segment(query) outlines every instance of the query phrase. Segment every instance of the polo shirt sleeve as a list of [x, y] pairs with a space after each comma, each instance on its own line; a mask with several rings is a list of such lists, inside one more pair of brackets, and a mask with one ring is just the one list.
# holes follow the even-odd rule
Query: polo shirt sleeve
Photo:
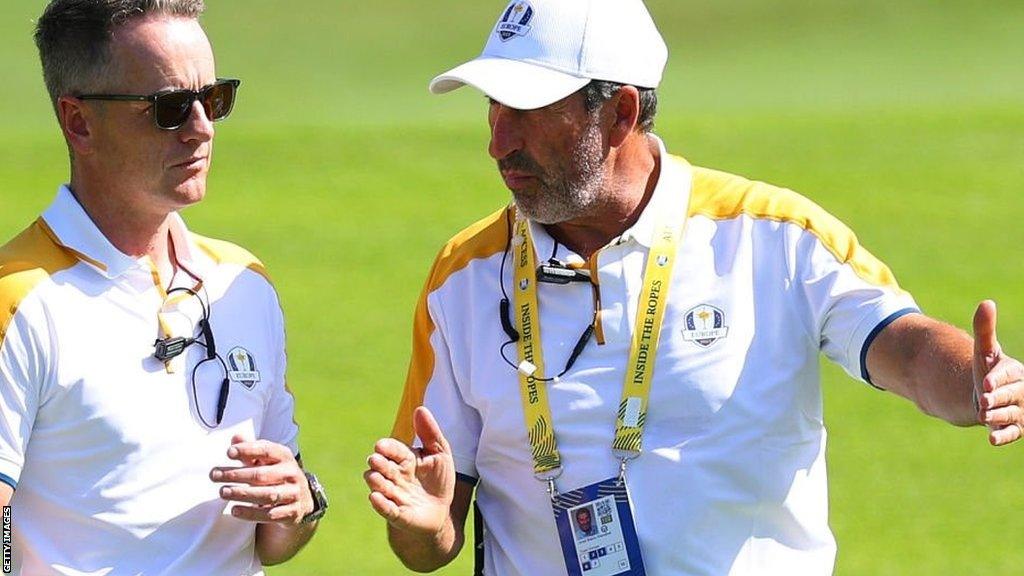
[[275, 344], [275, 352], [272, 387], [269, 397], [260, 438], [287, 446], [294, 455], [299, 455], [298, 436], [298, 425], [294, 417], [295, 400], [287, 384], [286, 374], [287, 370], [286, 337], [283, 313], [278, 301], [276, 294], [272, 294], [270, 305], [271, 327]]
[[6, 327], [0, 324], [0, 481], [16, 488], [25, 460], [26, 451], [43, 393], [47, 369], [47, 365], [42, 344], [24, 315], [15, 311]]
[[391, 436], [411, 445], [421, 445], [413, 430], [412, 414], [418, 406], [426, 406], [433, 414], [451, 447], [458, 477], [462, 481], [475, 484], [478, 477], [475, 461], [482, 425], [480, 416], [476, 409], [466, 403], [453, 368], [448, 336], [449, 331], [440, 302], [439, 290], [431, 287], [436, 281], [433, 272], [416, 307], [412, 354], [404, 393]]
[[867, 351], [874, 339], [885, 326], [903, 315], [919, 311], [912, 296], [900, 288], [888, 267], [859, 244], [855, 235], [835, 218], [822, 211], [816, 215], [816, 225], [796, 232], [791, 231], [791, 262], [796, 276], [794, 284], [799, 287], [799, 300], [808, 330], [826, 356], [843, 367], [846, 372], [855, 378], [871, 383], [865, 362]]

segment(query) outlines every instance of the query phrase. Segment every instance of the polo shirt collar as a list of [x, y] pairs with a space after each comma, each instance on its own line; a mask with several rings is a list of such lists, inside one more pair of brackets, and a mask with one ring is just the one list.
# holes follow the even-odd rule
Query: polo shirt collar
[[633, 240], [648, 248], [653, 246], [659, 227], [667, 218], [682, 225], [686, 220], [688, 209], [692, 178], [690, 166], [684, 159], [668, 155], [662, 139], [652, 134], [648, 136], [657, 147], [660, 161], [660, 174], [651, 198], [635, 224], [621, 235], [618, 242]]
[[[148, 274], [152, 272], [153, 264], [148, 256], [137, 258], [124, 254], [113, 245], [96, 225], [66, 184], [60, 187], [54, 200], [43, 214], [42, 219], [58, 244], [74, 253], [80, 260], [90, 265], [108, 278], [115, 279], [132, 270], [142, 270]], [[171, 240], [174, 244], [177, 260], [196, 273], [200, 273], [201, 263], [192, 257], [197, 253], [184, 222], [177, 213], [172, 213], [169, 219]]]
[[[683, 158], [669, 155], [662, 140], [654, 134], [648, 134], [648, 138], [652, 144], [656, 146], [660, 165], [660, 174], [651, 198], [636, 222], [618, 237], [610, 241], [609, 245], [621, 244], [632, 240], [649, 249], [653, 245], [658, 227], [666, 216], [681, 225], [685, 222], [688, 212], [692, 178], [691, 167]], [[554, 240], [541, 225], [531, 220], [530, 225], [536, 251], [539, 259], [546, 259], [552, 251]]]

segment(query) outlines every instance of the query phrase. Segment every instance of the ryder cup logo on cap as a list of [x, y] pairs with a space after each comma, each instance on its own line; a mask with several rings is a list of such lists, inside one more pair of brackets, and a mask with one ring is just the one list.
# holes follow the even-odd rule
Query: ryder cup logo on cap
[[479, 57], [434, 78], [430, 85], [430, 91], [439, 95], [466, 85], [473, 86], [504, 105], [523, 110], [541, 108], [569, 96], [593, 80], [602, 80], [644, 88], [656, 88], [660, 83], [668, 55], [666, 46], [642, 0], [514, 0], [503, 9], [488, 36], [487, 44]]
[[510, 5], [505, 12], [498, 24], [496, 31], [503, 41], [507, 41], [517, 36], [523, 36], [527, 34], [531, 28], [528, 24], [532, 18], [534, 12], [532, 7], [526, 2], [517, 2]]

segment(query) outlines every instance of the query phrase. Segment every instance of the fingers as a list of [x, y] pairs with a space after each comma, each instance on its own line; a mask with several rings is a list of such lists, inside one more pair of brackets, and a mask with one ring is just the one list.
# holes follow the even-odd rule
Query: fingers
[[1002, 428], [989, 431], [989, 442], [994, 446], [1002, 446], [1016, 441], [1024, 435], [1024, 428], [1019, 424], [1014, 423]]
[[363, 475], [365, 484], [370, 488], [372, 493], [379, 493], [384, 497], [398, 505], [403, 504], [400, 494], [396, 487], [394, 482], [383, 475], [379, 472], [371, 470], [366, 470]]
[[390, 522], [397, 520], [400, 514], [400, 510], [399, 506], [382, 494], [378, 492], [371, 492], [369, 495], [370, 502], [374, 510], [381, 516]]
[[240, 467], [216, 467], [210, 472], [210, 477], [214, 482], [238, 484], [246, 484], [252, 486], [274, 486], [295, 480], [293, 472], [290, 467], [283, 465], [276, 465], [272, 466]]
[[291, 484], [285, 484], [267, 487], [255, 487], [239, 485], [221, 487], [220, 492], [221, 498], [228, 501], [251, 504], [260, 507], [269, 507], [293, 504], [300, 501], [301, 493], [299, 486]]
[[447, 453], [451, 452], [448, 442], [444, 436], [438, 423], [431, 413], [426, 407], [420, 406], [415, 411], [413, 415], [413, 423], [416, 434], [420, 439], [423, 445], [424, 452], [428, 454]]
[[[1024, 365], [1012, 358], [997, 354], [998, 362], [988, 370], [980, 380], [978, 402], [980, 410], [979, 421], [989, 427], [989, 440], [992, 445], [1000, 446], [1014, 442], [1024, 436]], [[977, 353], [975, 360], [977, 367], [978, 357]]]
[[368, 457], [367, 462], [370, 470], [378, 472], [388, 479], [394, 481], [402, 475], [403, 470], [399, 464], [380, 455], [375, 453]]
[[1024, 421], [1024, 411], [1020, 406], [1014, 405], [983, 411], [982, 418], [982, 423], [994, 429], [1015, 425], [1020, 422]]
[[297, 502], [286, 506], [262, 507], [257, 507], [240, 505], [234, 506], [231, 510], [231, 515], [236, 518], [253, 522], [262, 523], [276, 523], [281, 524], [296, 525], [300, 524], [302, 519], [308, 511], [303, 509]]
[[397, 505], [407, 504], [407, 491], [398, 487], [402, 486], [406, 488], [415, 482], [411, 474], [405, 474], [401, 467], [377, 454], [373, 454], [366, 460], [370, 468], [363, 473], [364, 481], [372, 492], [378, 493], [388, 500], [392, 501]]
[[225, 466], [212, 468], [209, 477], [214, 482], [229, 484], [220, 488], [221, 499], [239, 504], [231, 508], [231, 514], [237, 518], [254, 522], [294, 525], [299, 524], [304, 516], [313, 510], [314, 506], [305, 474], [288, 447], [264, 440], [249, 440], [240, 435], [234, 435], [226, 456], [243, 464], [238, 467]]
[[[1018, 383], [1024, 378], [1024, 365], [1012, 358], [1004, 357], [982, 377], [980, 392], [993, 392], [1008, 385]], [[1004, 391], [1004, 394], [1012, 394], [1012, 391]]]
[[393, 481], [377, 470], [366, 470], [363, 476], [366, 484], [370, 490], [369, 499], [373, 509], [390, 523], [400, 520], [402, 507], [409, 505], [408, 493], [399, 489]]
[[282, 445], [264, 440], [246, 441], [239, 436], [234, 436], [232, 446], [228, 447], [227, 456], [231, 459], [239, 461], [248, 466], [256, 466], [279, 463], [294, 459], [290, 449]]
[[1012, 358], [1005, 357], [982, 378], [979, 399], [979, 407], [984, 411], [992, 410], [1013, 405], [1024, 406], [1024, 365]]
[[232, 484], [220, 487], [220, 495], [223, 500], [240, 504], [235, 506], [231, 510], [232, 515], [237, 518], [254, 522], [297, 525], [314, 507], [306, 478], [296, 462], [267, 466], [232, 468], [222, 467], [214, 468], [209, 475], [212, 481]]
[[378, 441], [375, 445], [375, 453], [391, 461], [398, 463], [412, 462], [415, 458], [415, 454], [411, 448], [402, 442], [392, 438], [385, 438]]

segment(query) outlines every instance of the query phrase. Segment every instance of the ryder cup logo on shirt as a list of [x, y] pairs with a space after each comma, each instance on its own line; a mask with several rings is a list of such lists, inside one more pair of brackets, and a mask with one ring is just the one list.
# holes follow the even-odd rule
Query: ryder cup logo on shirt
[[254, 359], [248, 351], [241, 347], [234, 347], [228, 354], [227, 362], [229, 367], [228, 378], [232, 381], [237, 382], [243, 385], [248, 389], [252, 389], [256, 383], [260, 381], [260, 375], [256, 367]]
[[709, 347], [720, 339], [725, 338], [728, 333], [728, 328], [725, 324], [725, 315], [720, 309], [706, 304], [702, 304], [687, 311], [684, 317], [686, 328], [681, 332], [685, 341], [693, 342], [703, 347]]
[[531, 28], [528, 24], [533, 19], [534, 11], [528, 2], [514, 2], [508, 6], [497, 25], [496, 31], [503, 41], [507, 41], [516, 36], [524, 36], [530, 32]]

